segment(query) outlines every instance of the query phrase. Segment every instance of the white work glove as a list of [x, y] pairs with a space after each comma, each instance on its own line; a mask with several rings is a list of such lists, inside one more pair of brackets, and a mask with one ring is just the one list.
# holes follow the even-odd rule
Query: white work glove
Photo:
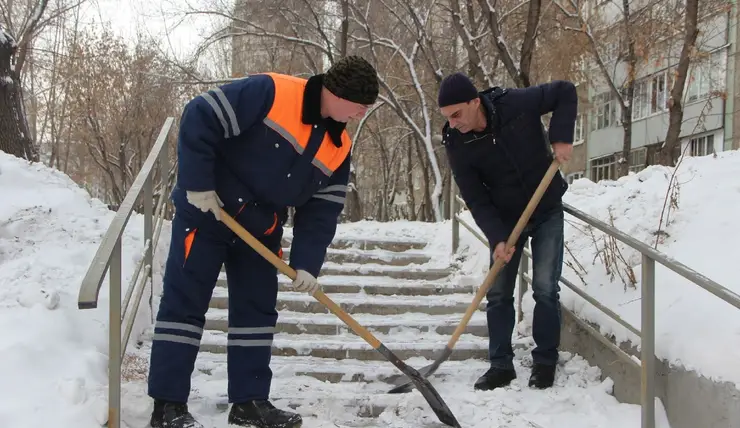
[[304, 270], [296, 270], [296, 277], [292, 284], [292, 286], [295, 291], [306, 292], [311, 295], [319, 289], [319, 285], [317, 279], [311, 274]]
[[188, 202], [203, 212], [211, 211], [213, 213], [217, 220], [221, 221], [220, 207], [223, 207], [223, 203], [220, 199], [215, 191], [204, 191], [200, 192], [196, 191], [187, 191], [186, 194]]

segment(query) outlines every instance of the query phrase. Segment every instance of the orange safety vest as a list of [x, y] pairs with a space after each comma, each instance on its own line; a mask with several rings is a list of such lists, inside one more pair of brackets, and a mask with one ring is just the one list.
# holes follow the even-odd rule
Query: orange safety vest
[[[302, 122], [303, 97], [307, 80], [287, 75], [272, 73], [265, 73], [273, 79], [275, 90], [274, 100], [269, 112], [264, 120], [265, 125], [271, 128], [292, 144], [294, 148], [299, 154], [303, 154], [314, 126]], [[351, 140], [346, 130], [341, 133], [342, 147], [336, 146], [329, 135], [325, 133], [320, 146], [311, 163], [321, 170], [325, 175], [330, 176], [345, 160], [351, 149]]]

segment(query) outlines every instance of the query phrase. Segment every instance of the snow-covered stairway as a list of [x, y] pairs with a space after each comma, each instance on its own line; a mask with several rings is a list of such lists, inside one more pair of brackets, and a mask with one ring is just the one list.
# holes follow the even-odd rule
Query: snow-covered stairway
[[[432, 258], [423, 249], [427, 243], [422, 241], [354, 240], [336, 240], [329, 251], [320, 279], [324, 292], [403, 359], [415, 357], [432, 359], [445, 344], [472, 299], [473, 286], [462, 287], [450, 282], [451, 268], [423, 267]], [[328, 381], [367, 379], [366, 367], [374, 367], [371, 371], [376, 378], [385, 374], [377, 370], [378, 364], [360, 364], [360, 361], [384, 359], [332, 313], [308, 294], [290, 291], [288, 278], [280, 274], [280, 289], [277, 308], [279, 312], [278, 329], [273, 345], [276, 366], [285, 363], [293, 367], [304, 366], [300, 373]], [[212, 298], [201, 348], [201, 353], [220, 354], [226, 353], [228, 302], [225, 274], [223, 272]], [[479, 312], [472, 320], [469, 327], [458, 343], [452, 360], [486, 359], [487, 344], [484, 312]], [[289, 241], [284, 241], [284, 260], [289, 257]]]
[[[382, 380], [399, 371], [307, 294], [290, 292], [287, 278], [280, 276], [278, 333], [273, 344], [273, 378], [270, 399], [278, 407], [294, 409], [304, 417], [303, 428], [354, 427], [385, 427], [402, 428], [442, 426], [418, 391], [400, 395], [388, 394], [389, 385]], [[429, 364], [446, 343], [473, 296], [475, 285], [461, 285], [460, 271], [444, 262], [450, 257], [422, 241], [392, 241], [376, 239], [337, 239], [331, 248], [320, 280], [326, 293], [412, 367], [419, 368]], [[501, 427], [520, 428], [567, 426], [575, 428], [627, 428], [639, 421], [639, 407], [617, 403], [610, 393], [611, 380], [600, 380], [600, 371], [578, 356], [562, 352], [555, 389], [540, 391], [526, 387], [531, 365], [530, 351], [533, 344], [530, 336], [515, 337], [515, 364], [519, 378], [504, 390], [480, 393], [473, 390], [474, 380], [488, 368], [485, 313], [481, 310], [474, 315], [450, 360], [443, 364], [431, 380], [465, 428]], [[204, 335], [193, 375], [189, 402], [191, 411], [207, 428], [226, 428], [228, 377], [226, 359], [226, 342], [228, 295], [224, 276], [215, 289]], [[151, 401], [146, 395], [146, 369], [151, 343], [146, 334], [143, 341], [130, 354], [142, 364], [135, 379], [124, 383], [124, 420], [127, 427], [145, 427], [151, 410]], [[288, 252], [290, 243], [286, 240], [283, 251]]]

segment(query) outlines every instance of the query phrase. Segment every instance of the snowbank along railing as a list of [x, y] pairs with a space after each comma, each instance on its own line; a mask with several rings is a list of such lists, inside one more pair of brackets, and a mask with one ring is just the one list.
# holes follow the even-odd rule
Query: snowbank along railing
[[[564, 204], [565, 212], [636, 250], [642, 254], [641, 277], [641, 328], [637, 329], [611, 310], [561, 275], [560, 282], [581, 297], [639, 337], [641, 341], [641, 353], [639, 359], [634, 358], [568, 309], [561, 305], [562, 310], [566, 312], [584, 329], [606, 346], [613, 350], [622, 360], [641, 370], [641, 428], [655, 428], [655, 266], [657, 262], [735, 307], [740, 309], [740, 296], [730, 290], [638, 240], [599, 220], [582, 212], [568, 204]], [[465, 207], [465, 202], [457, 193], [454, 183], [451, 191], [450, 216], [452, 223], [452, 251], [456, 253], [459, 243], [459, 225], [461, 224], [486, 246], [490, 248], [487, 239], [472, 225], [460, 216], [458, 207]], [[527, 244], [523, 252], [519, 268], [517, 294], [517, 313], [518, 321], [522, 320], [522, 298], [532, 280], [529, 263], [532, 256]]]
[[[79, 290], [78, 301], [79, 310], [96, 308], [98, 304], [98, 297], [105, 275], [109, 272], [109, 399], [107, 428], [120, 428], [121, 386], [121, 365], [144, 291], [149, 288], [151, 310], [152, 276], [153, 256], [158, 242], [167, 206], [166, 202], [172, 185], [167, 146], [167, 138], [175, 118], [167, 117], [153, 147], [115, 215], [90, 265]], [[122, 304], [122, 235], [135, 206], [140, 197], [144, 197], [142, 201], [144, 222], [144, 246]], [[158, 163], [161, 180], [156, 187], [154, 181], [155, 166]], [[156, 210], [153, 206], [154, 192], [155, 188], [159, 191]], [[129, 311], [129, 306], [133, 297], [133, 309]], [[121, 330], [124, 325], [123, 336]]]

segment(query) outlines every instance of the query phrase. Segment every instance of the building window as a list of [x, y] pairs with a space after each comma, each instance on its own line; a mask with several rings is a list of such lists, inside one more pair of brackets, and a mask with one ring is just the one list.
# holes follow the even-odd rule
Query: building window
[[[605, 64], [613, 63], [619, 59], [622, 42], [620, 36], [615, 40], [610, 40], [606, 41], [603, 50], [603, 54], [602, 59]], [[604, 3], [608, 2], [610, 0], [605, 0]]]
[[641, 147], [630, 152], [629, 159], [629, 171], [636, 173], [644, 169], [646, 165], [647, 155], [647, 150], [645, 147]]
[[616, 177], [616, 158], [614, 154], [591, 160], [591, 177], [592, 181], [597, 182], [601, 180], [610, 180]]
[[576, 120], [574, 134], [574, 143], [579, 143], [584, 141], [585, 134], [584, 133], [584, 114], [578, 114]]
[[648, 114], [648, 96], [650, 84], [650, 80], [642, 80], [635, 83], [632, 107], [632, 119], [637, 120], [646, 117]]
[[593, 99], [593, 115], [592, 130], [597, 130], [607, 128], [612, 126], [616, 126], [617, 122], [616, 110], [616, 102], [613, 98], [611, 91], [596, 95]]
[[635, 83], [635, 88], [633, 98], [632, 120], [636, 120], [641, 119], [657, 113], [668, 111], [667, 103], [670, 96], [673, 80], [673, 69], [668, 69]]
[[583, 178], [584, 172], [582, 171], [578, 171], [580, 172], [575, 172], [571, 173], [566, 176], [566, 180], [568, 184], [571, 184], [576, 180]]
[[689, 155], [694, 157], [699, 156], [706, 156], [710, 154], [714, 153], [714, 134], [709, 134], [690, 139]]
[[670, 88], [668, 72], [664, 71], [656, 75], [651, 78], [650, 99], [650, 109], [649, 113], [653, 114], [665, 111], [667, 110], [667, 102], [669, 98], [669, 94]]
[[698, 61], [691, 67], [691, 71], [687, 79], [687, 85], [685, 90], [687, 102], [703, 99], [724, 91], [725, 87], [726, 69], [726, 50], [721, 49]]

